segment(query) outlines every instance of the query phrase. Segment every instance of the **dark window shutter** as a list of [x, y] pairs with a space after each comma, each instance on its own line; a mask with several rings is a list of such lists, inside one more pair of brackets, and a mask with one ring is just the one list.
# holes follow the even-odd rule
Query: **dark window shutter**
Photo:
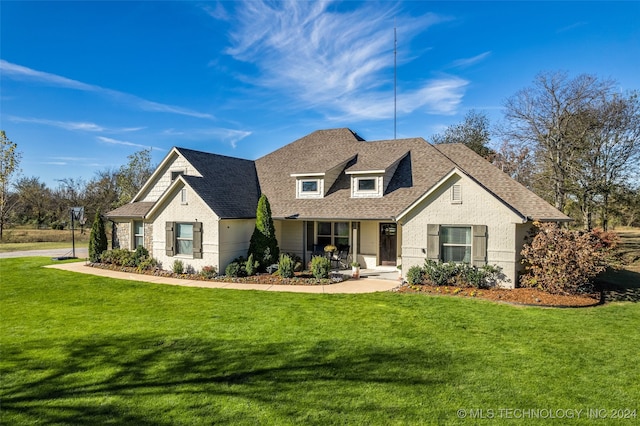
[[165, 231], [166, 229], [165, 236], [165, 240], [166, 238], [165, 244], [166, 256], [174, 256], [175, 252], [174, 245], [175, 247], [175, 222], [166, 222]]
[[472, 241], [472, 264], [475, 266], [484, 266], [487, 261], [487, 225], [476, 225], [472, 227], [473, 240]]
[[439, 236], [440, 226], [436, 224], [427, 224], [427, 258], [431, 260], [438, 261], [440, 258], [440, 245]]
[[193, 225], [193, 259], [203, 259], [202, 242], [202, 222], [194, 222]]

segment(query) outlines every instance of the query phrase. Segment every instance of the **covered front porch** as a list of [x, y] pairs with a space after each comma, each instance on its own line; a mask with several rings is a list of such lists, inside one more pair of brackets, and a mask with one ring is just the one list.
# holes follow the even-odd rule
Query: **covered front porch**
[[354, 261], [358, 262], [363, 270], [384, 270], [389, 269], [397, 271], [396, 266], [400, 265], [401, 253], [401, 226], [394, 221], [372, 220], [327, 220], [321, 219], [315, 220], [283, 219], [285, 220], [273, 220], [281, 253], [291, 253], [301, 256], [305, 265], [309, 262], [314, 254], [324, 250], [325, 246], [332, 245], [339, 249], [346, 249], [348, 256], [342, 263], [343, 268], [348, 267], [350, 263]]

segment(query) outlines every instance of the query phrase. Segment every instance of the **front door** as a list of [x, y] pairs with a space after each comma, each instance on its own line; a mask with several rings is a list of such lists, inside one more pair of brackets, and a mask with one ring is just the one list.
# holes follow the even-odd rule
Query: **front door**
[[397, 257], [397, 223], [380, 223], [380, 265], [396, 265]]

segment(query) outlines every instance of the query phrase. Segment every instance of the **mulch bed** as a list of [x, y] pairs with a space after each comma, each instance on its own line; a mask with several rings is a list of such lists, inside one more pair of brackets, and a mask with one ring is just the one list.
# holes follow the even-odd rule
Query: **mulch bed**
[[394, 290], [403, 293], [421, 293], [433, 295], [439, 295], [459, 297], [476, 298], [499, 302], [523, 305], [545, 306], [552, 307], [581, 307], [594, 306], [601, 303], [599, 294], [579, 295], [564, 295], [550, 294], [537, 289], [527, 288], [504, 289], [500, 288], [480, 289], [469, 287], [445, 286], [419, 285], [413, 285], [405, 284]]
[[259, 274], [247, 277], [234, 277], [220, 276], [212, 278], [205, 277], [199, 274], [187, 274], [189, 273], [178, 274], [168, 271], [160, 269], [154, 269], [139, 271], [134, 267], [128, 267], [111, 264], [97, 263], [90, 263], [86, 266], [123, 272], [148, 275], [190, 280], [228, 282], [252, 284], [275, 285], [329, 285], [344, 281], [351, 277], [340, 274], [332, 273], [330, 278], [326, 279], [317, 279], [308, 273], [302, 272], [296, 272], [294, 278], [284, 278], [277, 275], [269, 274]]
[[[404, 282], [392, 291], [402, 293], [421, 293], [433, 295], [474, 298], [513, 304], [555, 307], [581, 307], [594, 306], [601, 303], [600, 294], [580, 295], [562, 295], [550, 294], [536, 289], [526, 288], [504, 289], [500, 288], [480, 289], [469, 287], [421, 285], [410, 285]], [[206, 278], [198, 274], [176, 274], [170, 271], [159, 269], [146, 270], [140, 272], [134, 267], [124, 267], [111, 264], [91, 263], [87, 266], [125, 272], [192, 280], [232, 282], [237, 283], [272, 285], [329, 285], [349, 279], [351, 277], [340, 274], [334, 274], [328, 279], [317, 279], [306, 273], [296, 273], [296, 277], [286, 279], [276, 275], [268, 274], [260, 274], [248, 277], [226, 277]]]

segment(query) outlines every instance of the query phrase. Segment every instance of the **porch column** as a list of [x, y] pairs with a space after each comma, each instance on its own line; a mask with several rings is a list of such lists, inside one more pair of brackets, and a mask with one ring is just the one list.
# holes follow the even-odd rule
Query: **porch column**
[[357, 262], [359, 250], [359, 238], [360, 222], [352, 222], [352, 260], [353, 262]]

